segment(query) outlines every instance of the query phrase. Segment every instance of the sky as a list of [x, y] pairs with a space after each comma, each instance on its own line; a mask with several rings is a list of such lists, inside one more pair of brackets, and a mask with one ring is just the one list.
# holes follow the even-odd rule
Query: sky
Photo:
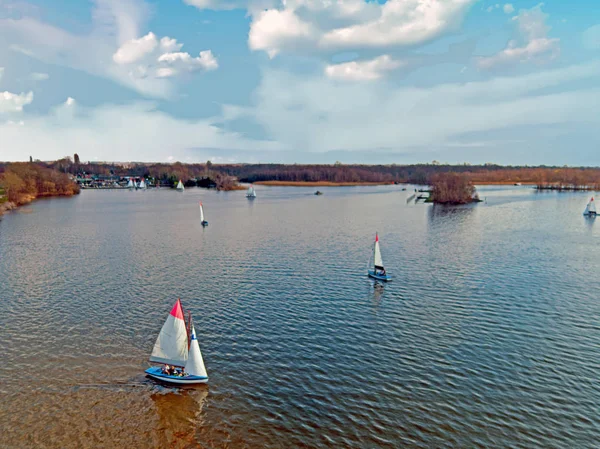
[[496, 163], [508, 165], [600, 165], [600, 5], [597, 0], [510, 1], [463, 0], [0, 0], [0, 160], [51, 160], [78, 153], [82, 161], [125, 161], [238, 163], [242, 162], [407, 164], [437, 160], [443, 163]]

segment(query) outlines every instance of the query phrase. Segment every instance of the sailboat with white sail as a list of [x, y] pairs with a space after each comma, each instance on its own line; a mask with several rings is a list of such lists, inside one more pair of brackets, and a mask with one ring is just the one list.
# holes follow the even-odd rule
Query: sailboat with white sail
[[252, 199], [256, 198], [256, 193], [254, 188], [251, 184], [247, 191], [246, 197], [250, 199]]
[[155, 366], [147, 369], [145, 373], [152, 378], [164, 382], [187, 385], [204, 383], [208, 383], [208, 377], [193, 324], [190, 315], [187, 324], [181, 302], [178, 298], [159, 334], [150, 357], [150, 362], [163, 364], [163, 367]]
[[127, 186], [128, 189], [133, 190], [136, 188], [135, 181], [134, 183], [133, 178], [129, 178], [129, 180]]
[[178, 191], [182, 191], [182, 193], [185, 189], [185, 188], [181, 180], [180, 179], [176, 187], [176, 188]]
[[377, 232], [373, 249], [373, 261], [368, 270], [368, 276], [375, 279], [385, 281], [391, 281], [391, 276], [388, 275], [384, 267], [382, 259], [379, 240]]
[[208, 221], [205, 220], [203, 206], [202, 202], [200, 202], [199, 205], [200, 214], [201, 224], [204, 227], [208, 226]]
[[142, 178], [138, 185], [138, 188], [144, 190], [148, 187], [147, 186], [145, 182], [144, 178]]
[[593, 217], [597, 216], [597, 213], [596, 208], [593, 196], [587, 205], [586, 208], [584, 212], [584, 216]]

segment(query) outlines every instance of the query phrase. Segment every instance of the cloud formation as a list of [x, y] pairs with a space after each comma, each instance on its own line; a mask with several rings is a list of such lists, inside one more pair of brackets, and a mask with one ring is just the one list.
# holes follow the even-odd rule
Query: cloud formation
[[143, 160], [152, 161], [166, 161], [170, 155], [176, 160], [186, 160], [198, 149], [216, 150], [221, 149], [244, 151], [260, 148], [270, 151], [279, 150], [281, 146], [273, 142], [249, 139], [237, 133], [224, 131], [214, 124], [223, 120], [219, 117], [196, 120], [177, 119], [159, 110], [151, 103], [136, 103], [125, 105], [106, 105], [94, 108], [81, 107], [73, 98], [68, 98], [65, 102], [43, 115], [28, 114], [24, 119], [24, 123], [0, 121], [3, 150], [2, 158], [6, 160], [24, 160], [30, 156], [43, 160], [51, 160], [64, 156], [65, 142], [69, 142], [92, 157], [97, 156], [102, 160], [115, 161]]
[[180, 51], [183, 45], [169, 37], [163, 37], [159, 41], [154, 33], [150, 32], [146, 35], [137, 39], [132, 39], [122, 44], [112, 56], [113, 61], [120, 66], [130, 66], [130, 76], [144, 78], [149, 76], [156, 78], [169, 78], [184, 72], [192, 72], [198, 70], [214, 70], [218, 68], [218, 62], [210, 50], [201, 51], [198, 57], [192, 57], [189, 53]]
[[325, 69], [325, 73], [329, 78], [354, 81], [371, 81], [379, 79], [387, 72], [394, 70], [402, 65], [400, 61], [393, 60], [389, 55], [383, 55], [371, 60], [363, 61], [355, 61], [337, 64], [327, 65]]
[[[86, 34], [76, 34], [42, 21], [32, 16], [23, 15], [16, 18], [0, 18], [0, 44], [44, 62], [68, 67], [111, 79], [144, 95], [152, 97], [167, 98], [173, 94], [176, 86], [168, 79], [178, 75], [198, 70], [213, 70], [219, 65], [210, 50], [202, 51], [198, 57], [193, 57], [187, 53], [179, 51], [183, 45], [167, 36], [159, 40], [151, 31], [140, 38], [140, 31], [148, 15], [147, 5], [141, 0], [95, 0], [91, 30]], [[180, 54], [170, 59], [158, 60], [162, 55], [175, 52]]]
[[251, 10], [252, 21], [249, 36], [249, 47], [253, 50], [265, 51], [272, 57], [282, 52], [313, 51], [338, 51], [352, 49], [384, 49], [392, 47], [403, 47], [425, 43], [457, 27], [468, 10], [475, 0], [389, 0], [384, 3], [350, 0], [342, 1], [282, 0], [273, 7], [262, 10]]
[[553, 59], [559, 54], [560, 48], [559, 44], [560, 40], [556, 38], [549, 38], [548, 35], [550, 28], [546, 23], [548, 16], [542, 10], [542, 3], [529, 10], [521, 10], [518, 15], [512, 18], [516, 25], [516, 29], [517, 37], [509, 41], [506, 48], [499, 52], [491, 56], [479, 58], [477, 62], [480, 69], [487, 70], [498, 67], [504, 67], [527, 62], [544, 62]]
[[30, 104], [33, 100], [33, 92], [23, 93], [18, 94], [12, 93], [8, 91], [3, 91], [5, 92], [0, 92], [0, 114], [20, 112], [23, 111], [23, 106]]

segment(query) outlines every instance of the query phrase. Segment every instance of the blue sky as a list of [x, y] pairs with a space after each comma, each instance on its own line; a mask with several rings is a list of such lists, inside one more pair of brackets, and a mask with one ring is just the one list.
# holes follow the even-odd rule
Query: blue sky
[[596, 0], [496, 2], [485, 0], [162, 0], [149, 2], [141, 0], [0, 0], [0, 160], [53, 159], [78, 152], [83, 160], [135, 161], [334, 163], [409, 163], [422, 162], [583, 165], [600, 165], [600, 113], [600, 8]]

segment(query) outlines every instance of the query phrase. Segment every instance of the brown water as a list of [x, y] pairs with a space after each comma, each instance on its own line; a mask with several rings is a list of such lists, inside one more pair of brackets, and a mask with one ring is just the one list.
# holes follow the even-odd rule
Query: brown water
[[[405, 203], [407, 194], [396, 187], [324, 188], [325, 195], [316, 197], [310, 188], [259, 188], [256, 201], [247, 201], [243, 192], [218, 193], [202, 190], [129, 192], [85, 191], [77, 198], [39, 201], [0, 220], [0, 447], [30, 448], [365, 447], [597, 448], [600, 440], [600, 327], [598, 223], [582, 218], [587, 194], [537, 194], [528, 188], [483, 188], [487, 203], [465, 208], [443, 208]], [[192, 313], [211, 382], [206, 386], [182, 390], [157, 385], [142, 375], [157, 334], [177, 296]], [[395, 280], [387, 285], [375, 284], [364, 275], [375, 230], [380, 232], [384, 262]], [[197, 201], [202, 200], [210, 227], [201, 229]]]

